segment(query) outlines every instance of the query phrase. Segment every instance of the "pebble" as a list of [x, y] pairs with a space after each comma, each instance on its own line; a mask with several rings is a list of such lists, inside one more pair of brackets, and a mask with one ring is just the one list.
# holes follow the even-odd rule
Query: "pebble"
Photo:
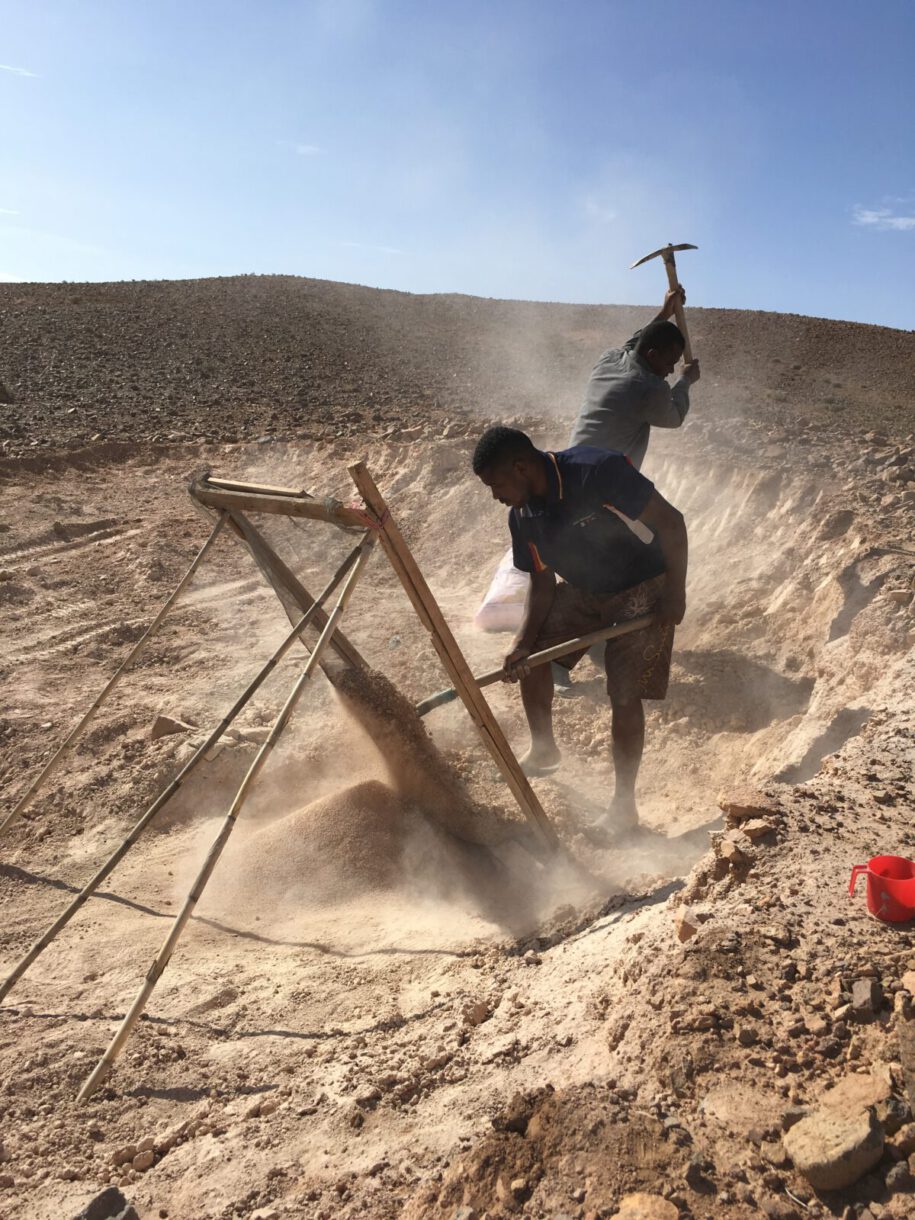
[[492, 1017], [492, 1011], [488, 1004], [481, 1000], [469, 1003], [465, 1007], [462, 1015], [465, 1026], [476, 1027]]
[[882, 990], [878, 981], [872, 978], [859, 978], [852, 983], [852, 998], [851, 1003], [852, 1015], [860, 1022], [866, 1022], [872, 1020], [882, 1001]]

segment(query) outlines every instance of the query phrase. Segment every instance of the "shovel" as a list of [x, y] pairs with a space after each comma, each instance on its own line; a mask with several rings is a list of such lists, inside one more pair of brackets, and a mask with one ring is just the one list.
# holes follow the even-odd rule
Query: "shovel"
[[[588, 634], [574, 638], [531, 655], [524, 659], [528, 666], [537, 666], [562, 658], [572, 652], [588, 648], [594, 644], [647, 628], [655, 621], [653, 615], [645, 615], [600, 629]], [[416, 712], [421, 717], [436, 708], [451, 702], [457, 698], [456, 689], [450, 688], [439, 692], [416, 704]], [[475, 678], [478, 686], [482, 688], [504, 679], [506, 673], [502, 667]]]

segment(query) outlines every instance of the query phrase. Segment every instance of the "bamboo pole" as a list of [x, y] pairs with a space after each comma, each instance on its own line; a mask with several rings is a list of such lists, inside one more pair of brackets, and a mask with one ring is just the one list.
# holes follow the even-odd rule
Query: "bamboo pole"
[[[279, 591], [284, 588], [303, 611], [314, 601], [310, 593], [272, 548], [263, 536], [241, 512], [233, 511], [230, 515], [232, 526], [247, 544], [256, 562], [276, 593], [285, 612], [285, 606]], [[365, 669], [367, 664], [353, 644], [342, 632], [337, 631], [331, 641], [331, 648], [351, 667]], [[315, 618], [315, 625], [320, 629], [326, 624], [327, 616], [320, 608]]]
[[[525, 665], [535, 667], [560, 659], [575, 651], [589, 648], [595, 644], [649, 627], [655, 620], [650, 614], [602, 628], [582, 636], [573, 638], [525, 657]], [[416, 712], [421, 717], [436, 708], [454, 701], [459, 693], [453, 688], [436, 693], [416, 705]], [[505, 679], [505, 668], [500, 667], [474, 679], [477, 686], [481, 688]]]
[[315, 601], [250, 683], [221, 721], [139, 820], [121, 844], [99, 869], [81, 891], [20, 960], [0, 987], [0, 1003], [4, 1000], [16, 983], [103, 882], [114, 870], [153, 819], [175, 794], [201, 760], [243, 709], [313, 619], [322, 604], [335, 590], [359, 557], [361, 544], [352, 550]]
[[273, 485], [262, 485], [218, 477], [208, 474], [205, 478], [205, 482], [208, 487], [217, 489], [241, 492], [247, 492], [260, 495], [284, 496], [308, 499], [313, 499], [306, 490]]
[[319, 500], [306, 495], [287, 495], [271, 492], [267, 494], [227, 490], [210, 484], [205, 480], [198, 480], [190, 486], [190, 494], [203, 505], [229, 510], [247, 511], [321, 520], [342, 527], [365, 529], [366, 522], [359, 510], [349, 508], [334, 499]]
[[153, 963], [137, 996], [104, 1054], [79, 1092], [77, 1100], [84, 1101], [91, 1095], [116, 1058], [143, 1010], [150, 995], [168, 963], [179, 938], [210, 877], [231, 833], [249, 790], [287, 724], [304, 689], [341, 616], [371, 553], [375, 535], [369, 533], [360, 542], [360, 553], [348, 576], [333, 611], [287, 700], [275, 721], [268, 738], [262, 746], [242, 782], [219, 832], [182, 908]]
[[387, 506], [365, 465], [360, 462], [349, 467], [349, 472], [368, 509], [375, 517], [382, 545], [409, 598], [430, 635], [434, 646], [460, 697], [474, 722], [483, 741], [510, 788], [521, 810], [553, 851], [561, 846], [557, 835], [504, 735], [452, 633], [407, 544], [391, 516]]
[[153, 621], [75, 727], [46, 764], [29, 789], [0, 824], [0, 836], [16, 821], [30, 804], [46, 780], [52, 774], [120, 680], [122, 676], [144, 649], [194, 574], [215, 541], [227, 519], [227, 513], [223, 511], [216, 522], [209, 537], [203, 545], [173, 592], [162, 606]]

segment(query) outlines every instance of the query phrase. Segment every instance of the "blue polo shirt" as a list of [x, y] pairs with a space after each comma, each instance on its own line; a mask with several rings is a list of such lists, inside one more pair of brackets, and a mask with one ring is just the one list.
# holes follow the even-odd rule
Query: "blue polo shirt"
[[570, 585], [598, 594], [614, 594], [665, 572], [664, 558], [656, 536], [649, 545], [641, 541], [613, 510], [633, 520], [641, 516], [655, 486], [635, 469], [622, 453], [577, 445], [564, 451], [542, 453], [550, 486], [544, 499], [529, 501], [521, 510], [510, 509], [509, 519], [515, 568], [531, 573], [551, 569]]

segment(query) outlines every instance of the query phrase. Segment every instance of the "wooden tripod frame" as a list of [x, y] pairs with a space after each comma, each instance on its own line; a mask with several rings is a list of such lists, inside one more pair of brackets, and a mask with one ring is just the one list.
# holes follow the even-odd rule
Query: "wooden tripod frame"
[[[147, 631], [0, 828], [12, 825], [83, 731], [121, 677], [158, 628], [227, 522], [248, 548], [293, 621], [293, 629], [193, 757], [153, 803], [119, 847], [15, 967], [0, 987], [0, 1001], [107, 877], [201, 759], [309, 625], [321, 631], [302, 672], [247, 773], [186, 900], [119, 1029], [77, 1097], [81, 1101], [89, 1097], [109, 1071], [145, 1007], [215, 867], [253, 783], [286, 726], [312, 674], [331, 648], [346, 666], [367, 669], [366, 662], [337, 625], [377, 539], [381, 544], [462, 700], [523, 813], [551, 851], [559, 850], [559, 839], [517, 761], [386, 504], [363, 462], [348, 468], [366, 508], [348, 507], [332, 499], [317, 500], [304, 491], [208, 477], [195, 481], [189, 492], [206, 510], [219, 510], [211, 535]], [[326, 521], [359, 536], [357, 545], [316, 600], [247, 518], [246, 511]], [[330, 615], [320, 605], [341, 582], [344, 586]], [[286, 606], [290, 599], [302, 614], [293, 616]]]

